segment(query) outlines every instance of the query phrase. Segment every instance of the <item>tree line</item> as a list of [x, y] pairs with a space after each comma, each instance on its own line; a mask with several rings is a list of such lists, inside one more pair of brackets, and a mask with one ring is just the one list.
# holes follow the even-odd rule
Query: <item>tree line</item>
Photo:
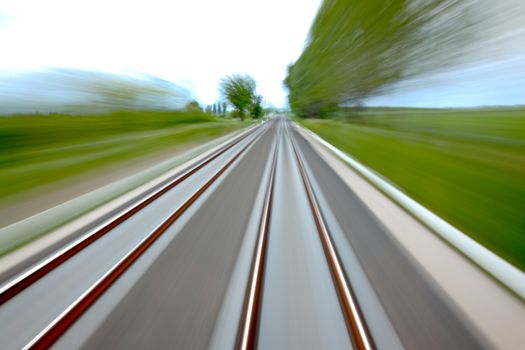
[[[249, 116], [254, 119], [260, 118], [264, 115], [263, 100], [262, 96], [256, 92], [256, 81], [249, 75], [234, 74], [226, 77], [220, 80], [219, 88], [221, 95], [222, 101], [208, 105], [204, 108], [204, 112], [221, 116], [229, 115], [243, 120]], [[195, 101], [187, 105], [186, 109], [193, 109], [200, 108], [197, 102]], [[229, 111], [229, 105], [234, 109]]]
[[284, 83], [289, 93], [288, 98], [291, 109], [297, 114], [304, 117], [321, 117], [329, 115], [342, 106], [360, 106], [366, 98], [383, 93], [400, 81], [448, 68], [452, 65], [460, 62], [469, 47], [468, 43], [472, 40], [476, 22], [474, 12], [475, 1], [451, 0], [324, 0], [312, 24], [305, 48], [297, 61], [289, 67]]
[[211, 105], [207, 105], [205, 109], [205, 113], [223, 116], [227, 115], [227, 110], [228, 104], [225, 102], [216, 102]]

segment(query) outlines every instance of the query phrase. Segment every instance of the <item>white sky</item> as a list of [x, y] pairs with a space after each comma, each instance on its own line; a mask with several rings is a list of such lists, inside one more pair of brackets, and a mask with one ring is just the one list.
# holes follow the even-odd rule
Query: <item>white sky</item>
[[36, 70], [55, 67], [96, 70], [128, 74], [150, 74], [190, 87], [201, 102], [213, 104], [219, 97], [217, 87], [221, 77], [234, 73], [246, 73], [252, 75], [258, 83], [258, 90], [269, 102], [281, 107], [287, 97], [281, 85], [286, 73], [286, 66], [300, 56], [310, 25], [322, 0], [176, 0], [172, 1], [150, 0], [145, 1], [127, 0], [3, 0], [0, 4], [0, 39], [2, 53], [0, 57], [0, 70]]
[[[266, 100], [277, 106], [285, 105], [286, 94], [282, 87], [287, 65], [299, 57], [313, 19], [322, 0], [20, 0], [0, 0], [0, 71], [24, 71], [58, 67], [102, 71], [131, 75], [150, 74], [190, 88], [201, 103], [207, 104], [216, 102], [219, 97], [218, 84], [221, 78], [231, 73], [248, 73], [258, 81], [258, 90]], [[480, 36], [488, 38], [486, 42], [476, 51], [468, 69], [428, 78], [422, 77], [416, 87], [401, 88], [385, 96], [372, 99], [367, 103], [381, 105], [443, 106], [467, 106], [489, 104], [525, 104], [525, 0], [478, 0], [481, 10], [489, 20]]]

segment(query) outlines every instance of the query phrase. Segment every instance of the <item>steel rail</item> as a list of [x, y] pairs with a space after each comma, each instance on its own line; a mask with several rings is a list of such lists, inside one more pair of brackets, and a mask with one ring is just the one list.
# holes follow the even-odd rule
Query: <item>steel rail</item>
[[351, 334], [351, 338], [355, 346], [359, 350], [371, 350], [376, 348], [365, 321], [364, 317], [356, 299], [355, 294], [347, 278], [328, 230], [318, 205], [303, 163], [296, 146], [293, 136], [290, 138], [293, 150], [295, 154], [304, 186], [313, 215], [332, 276], [343, 311], [348, 329]]
[[235, 139], [214, 152], [208, 157], [186, 170], [172, 181], [130, 208], [119, 214], [97, 228], [74, 241], [14, 278], [0, 287], [0, 306], [39, 280], [50, 272], [122, 223], [185, 180], [210, 163], [221, 155], [246, 138], [256, 132], [257, 127], [243, 135], [241, 135]]
[[243, 350], [254, 349], [257, 335], [257, 331], [258, 317], [261, 305], [262, 287], [266, 262], [268, 237], [272, 205], [277, 158], [280, 141], [280, 135], [278, 135], [278, 140], [276, 141], [266, 193], [255, 246], [243, 307], [236, 342], [236, 349]]
[[140, 242], [86, 291], [23, 348], [25, 349], [47, 349], [53, 345], [99, 298], [106, 291], [139, 259], [142, 255], [206, 190], [259, 138], [255, 136], [251, 141], [240, 150], [218, 171], [201, 187], [188, 199], [181, 205], [164, 221], [153, 231]]

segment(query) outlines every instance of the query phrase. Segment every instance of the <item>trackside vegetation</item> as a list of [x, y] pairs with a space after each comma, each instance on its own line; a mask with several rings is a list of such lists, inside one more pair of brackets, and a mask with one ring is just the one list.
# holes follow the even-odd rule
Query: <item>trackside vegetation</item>
[[383, 93], [399, 81], [449, 68], [461, 61], [473, 41], [473, 35], [479, 23], [473, 9], [473, 2], [458, 0], [428, 0], [424, 1], [404, 0], [324, 0], [311, 27], [304, 51], [296, 62], [288, 67], [288, 73], [284, 83], [289, 92], [289, 104], [295, 114], [304, 117], [328, 116], [342, 106], [354, 105], [358, 106], [368, 97]]
[[370, 109], [361, 113], [361, 117], [335, 120], [307, 119], [298, 121], [331, 143], [387, 178], [413, 198], [470, 236], [519, 268], [525, 271], [525, 108], [447, 110], [403, 109]]
[[244, 120], [247, 113], [253, 118], [256, 119], [262, 117], [263, 113], [262, 100], [262, 96], [256, 93], [256, 81], [251, 76], [247, 75], [233, 74], [222, 79], [220, 83], [220, 90], [224, 100], [228, 101], [230, 105], [234, 108], [232, 115], [241, 119]]
[[475, 65], [475, 48], [488, 40], [475, 33], [488, 33], [483, 26], [486, 20], [475, 2], [456, 0], [430, 0], [426, 1], [404, 0], [323, 0], [312, 25], [302, 54], [288, 69], [284, 84], [288, 90], [289, 106], [302, 124], [387, 178], [412, 197], [511, 263], [525, 271], [525, 113], [525, 109], [516, 107], [468, 109], [365, 108], [364, 104], [375, 96], [384, 96], [410, 82], [457, 68]]
[[179, 148], [190, 147], [240, 128], [249, 124], [226, 118], [222, 118], [206, 114], [199, 111], [182, 112], [172, 111], [125, 111], [99, 115], [68, 115], [60, 114], [4, 116], [0, 117], [0, 185], [1, 189], [0, 204], [13, 200], [13, 196], [24, 195], [35, 195], [34, 189], [86, 173], [102, 172], [109, 167], [114, 167], [126, 161], [142, 159], [164, 152], [174, 151]]

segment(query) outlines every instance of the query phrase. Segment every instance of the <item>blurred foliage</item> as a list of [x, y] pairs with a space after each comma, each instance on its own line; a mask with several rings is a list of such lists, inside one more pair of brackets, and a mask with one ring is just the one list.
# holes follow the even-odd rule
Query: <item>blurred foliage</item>
[[358, 117], [344, 121], [309, 119], [300, 121], [331, 143], [348, 153], [387, 178], [416, 200], [519, 268], [525, 269], [525, 193], [525, 110], [521, 108], [491, 109], [466, 109], [462, 110], [369, 108]]
[[300, 58], [292, 65], [288, 67], [288, 73], [284, 83], [289, 91], [289, 104], [294, 112], [302, 116], [323, 116], [333, 111], [340, 105], [360, 104], [363, 99], [383, 91], [400, 80], [448, 67], [459, 59], [468, 47], [467, 43], [471, 37], [475, 23], [473, 11], [474, 1], [464, 0], [324, 0], [311, 28], [306, 46]]
[[10, 196], [50, 183], [89, 171], [91, 172], [105, 166], [112, 166], [126, 160], [136, 159], [162, 150], [202, 141], [242, 127], [244, 124], [211, 116], [201, 112], [121, 111], [108, 114], [91, 116], [79, 115], [74, 116], [61, 114], [6, 116], [0, 117], [0, 185], [3, 189], [0, 198], [0, 203]]
[[194, 113], [200, 113], [202, 112], [202, 108], [201, 107], [197, 101], [194, 100], [190, 102], [184, 107], [184, 111]]
[[61, 68], [63, 69], [51, 69], [42, 71], [17, 73], [12, 75], [0, 74], [0, 114], [8, 114], [21, 113], [28, 114], [41, 112], [46, 113], [84, 114], [106, 113], [117, 110], [174, 110], [181, 109], [191, 101], [191, 93], [187, 89], [160, 78], [148, 75], [137, 77], [125, 76], [110, 73]]
[[262, 116], [263, 112], [262, 103], [262, 97], [256, 94], [256, 83], [254, 79], [248, 75], [233, 74], [235, 75], [228, 76], [222, 79], [220, 83], [220, 90], [223, 98], [229, 102], [235, 109], [233, 113], [235, 117], [239, 117], [242, 120], [244, 120], [248, 111], [253, 118], [258, 118]]
[[264, 112], [262, 105], [262, 96], [258, 95], [257, 95], [253, 98], [253, 102], [251, 106], [250, 112], [253, 118], [257, 119], [258, 118], [262, 117], [262, 116]]
[[207, 105], [205, 109], [206, 113], [207, 113], [220, 116], [225, 116], [227, 111], [227, 103], [223, 102], [217, 102], [211, 105]]
[[97, 138], [109, 135], [121, 134], [138, 131], [149, 131], [172, 127], [182, 124], [191, 124], [218, 121], [218, 119], [201, 111], [197, 113], [193, 112], [130, 111], [118, 111], [103, 115], [84, 115], [74, 116], [62, 114], [38, 115], [23, 115], [7, 117], [0, 117], [0, 166], [6, 166], [5, 162], [9, 155], [24, 149], [33, 149], [38, 146], [47, 145], [80, 142], [94, 137]]

